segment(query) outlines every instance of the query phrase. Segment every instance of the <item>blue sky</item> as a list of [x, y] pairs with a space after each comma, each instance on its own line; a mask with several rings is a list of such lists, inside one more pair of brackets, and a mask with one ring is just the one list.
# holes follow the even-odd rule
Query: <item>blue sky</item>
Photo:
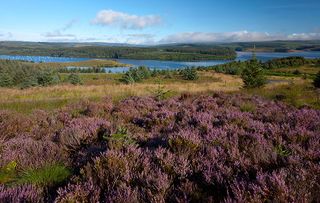
[[0, 25], [0, 40], [47, 41], [83, 42], [88, 41], [142, 44], [149, 44], [183, 42], [222, 42], [245, 41], [288, 40], [320, 39], [320, 0], [204, 0], [193, 1], [184, 0], [79, 0], [75, 1], [69, 0], [1, 0]]

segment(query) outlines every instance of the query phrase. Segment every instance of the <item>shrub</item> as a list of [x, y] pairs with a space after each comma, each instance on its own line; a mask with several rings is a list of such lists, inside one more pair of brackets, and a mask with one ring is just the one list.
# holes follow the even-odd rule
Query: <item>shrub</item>
[[68, 78], [68, 82], [74, 85], [79, 85], [83, 84], [82, 80], [78, 74], [73, 73], [69, 75]]
[[254, 112], [256, 108], [254, 104], [252, 103], [246, 102], [240, 105], [240, 110], [243, 112]]
[[[132, 97], [111, 105], [104, 100], [92, 107], [92, 103], [80, 103], [46, 116], [38, 112], [33, 116], [27, 116], [31, 121], [23, 125], [16, 121], [17, 113], [0, 113], [0, 136], [6, 139], [0, 139], [0, 167], [8, 174], [14, 171], [6, 184], [0, 185], [0, 202], [97, 202], [262, 202], [316, 202], [320, 199], [319, 186], [320, 111], [307, 108], [300, 109], [277, 102], [241, 95], [216, 93], [212, 95], [184, 95], [164, 100], [158, 100], [152, 97]], [[67, 176], [65, 165], [72, 170], [72, 176]], [[106, 109], [103, 114], [95, 113], [97, 108]], [[20, 184], [10, 184], [20, 180]], [[10, 129], [14, 132], [7, 136]]]
[[166, 90], [165, 87], [159, 84], [157, 88], [153, 91], [152, 92], [152, 93], [156, 99], [157, 100], [159, 101], [165, 99], [171, 91], [170, 90]]
[[181, 70], [181, 73], [180, 73], [183, 79], [186, 80], [197, 80], [199, 77], [197, 72], [196, 69], [192, 68], [188, 68]]
[[244, 68], [242, 72], [241, 77], [243, 80], [245, 89], [246, 88], [254, 88], [263, 86], [266, 82], [266, 78], [265, 78], [261, 64], [256, 60], [251, 60], [251, 61], [246, 68]]
[[320, 88], [320, 71], [319, 71], [316, 76], [313, 82], [313, 84], [316, 88]]
[[300, 75], [302, 73], [297, 69], [292, 72], [294, 75]]

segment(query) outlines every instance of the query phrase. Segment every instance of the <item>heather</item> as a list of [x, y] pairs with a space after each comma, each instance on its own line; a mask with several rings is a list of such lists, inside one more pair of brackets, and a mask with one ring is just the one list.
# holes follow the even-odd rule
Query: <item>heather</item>
[[83, 101], [53, 112], [37, 111], [30, 115], [22, 115], [7, 111], [0, 111], [0, 202], [258, 202], [265, 201], [288, 202], [316, 202], [320, 200], [320, 154], [319, 150], [320, 146], [320, 111], [307, 108], [298, 109], [276, 101], [266, 100], [241, 94], [231, 95], [220, 93], [214, 93], [209, 95], [191, 95], [185, 94], [168, 99], [148, 97], [131, 97], [116, 103], [107, 98], [99, 102]]

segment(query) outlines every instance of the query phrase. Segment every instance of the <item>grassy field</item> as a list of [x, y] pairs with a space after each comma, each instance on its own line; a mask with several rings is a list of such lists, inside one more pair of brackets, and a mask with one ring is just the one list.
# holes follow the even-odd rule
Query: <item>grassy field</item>
[[[192, 94], [199, 93], [205, 93], [217, 91], [226, 92], [237, 92], [242, 91], [242, 81], [240, 77], [216, 73], [212, 71], [201, 71], [199, 74], [199, 79], [195, 81], [187, 81], [177, 77], [167, 79], [162, 77], [152, 78], [139, 83], [128, 85], [122, 84], [119, 80], [122, 74], [80, 74], [85, 85], [76, 86], [65, 84], [49, 87], [38, 87], [22, 90], [15, 88], [0, 88], [0, 109], [13, 110], [24, 113], [30, 113], [36, 109], [53, 110], [78, 101], [82, 99], [96, 101], [110, 96], [115, 102], [130, 96], [143, 96], [154, 95], [157, 89], [161, 88], [169, 92], [167, 96], [172, 96], [187, 92]], [[271, 98], [273, 93], [278, 92], [278, 90], [268, 91], [272, 88], [285, 89], [284, 85], [287, 85], [292, 83], [304, 86], [311, 81], [305, 81], [298, 77], [294, 78], [271, 76], [268, 78], [273, 81], [265, 87], [267, 91], [259, 90], [247, 93], [258, 94]], [[67, 77], [63, 73], [61, 77]], [[263, 94], [263, 92], [269, 92], [269, 94]], [[298, 102], [303, 104], [303, 101]]]
[[112, 60], [107, 60], [93, 59], [95, 60], [91, 60], [76, 62], [57, 63], [45, 63], [44, 65], [51, 67], [57, 68], [70, 67], [97, 67], [95, 68], [102, 67], [121, 67], [130, 66], [126, 64], [122, 64], [116, 61]]

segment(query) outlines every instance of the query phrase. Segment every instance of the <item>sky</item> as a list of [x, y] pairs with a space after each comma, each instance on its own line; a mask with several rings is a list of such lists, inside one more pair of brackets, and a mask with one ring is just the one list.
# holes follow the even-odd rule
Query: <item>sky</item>
[[188, 43], [203, 42], [238, 42], [284, 40], [307, 40], [320, 39], [320, 0], [195, 0], [84, 0], [0, 0], [0, 41], [27, 41], [60, 42], [97, 42], [143, 44]]

